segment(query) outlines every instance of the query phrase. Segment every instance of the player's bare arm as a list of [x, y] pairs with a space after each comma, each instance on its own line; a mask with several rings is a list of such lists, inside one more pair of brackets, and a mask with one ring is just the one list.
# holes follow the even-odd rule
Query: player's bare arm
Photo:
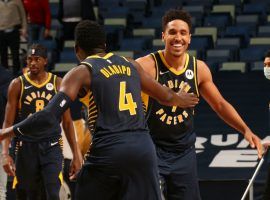
[[140, 64], [134, 61], [131, 61], [134, 65], [136, 67], [141, 79], [141, 86], [143, 91], [160, 102], [162, 104], [170, 106], [189, 107], [193, 107], [198, 104], [199, 100], [197, 96], [195, 94], [191, 94], [183, 92], [181, 92], [177, 93], [177, 94], [170, 89], [165, 86], [162, 86], [149, 75], [143, 69], [140, 65]]
[[[17, 134], [22, 134], [22, 133], [34, 135], [35, 134], [38, 138], [40, 133], [37, 130], [37, 126], [41, 125], [46, 127], [50, 127], [55, 130], [57, 122], [62, 115], [70, 105], [71, 101], [75, 100], [81, 88], [89, 89], [91, 80], [90, 77], [90, 72], [87, 66], [83, 65], [80, 65], [68, 72], [65, 76], [61, 84], [60, 91], [58, 94], [56, 94], [50, 102], [42, 111], [35, 113], [28, 118], [10, 128], [0, 130], [0, 141], [8, 137], [15, 137], [15, 129]], [[23, 129], [28, 131], [26, 132], [24, 131], [22, 132]]]
[[[8, 100], [5, 111], [5, 118], [3, 124], [3, 128], [6, 128], [12, 126], [14, 122], [16, 116], [21, 89], [21, 82], [19, 78], [15, 78], [10, 84], [8, 90]], [[9, 148], [11, 141], [9, 137], [2, 142], [2, 151], [3, 163], [3, 167], [5, 171], [8, 175], [13, 176], [15, 175], [15, 167], [13, 159], [9, 156]]]
[[199, 91], [202, 96], [216, 113], [217, 113], [219, 117], [229, 125], [244, 135], [245, 138], [249, 143], [252, 148], [257, 148], [259, 158], [261, 158], [263, 151], [260, 139], [255, 135], [245, 123], [237, 112], [232, 105], [225, 100], [220, 93], [216, 86], [213, 82], [211, 73], [209, 69], [206, 64], [202, 61], [198, 60], [198, 65], [197, 63], [198, 71], [198, 79]]
[[[70, 179], [74, 179], [81, 168], [83, 160], [80, 152], [79, 147], [76, 141], [75, 132], [75, 130], [71, 116], [70, 109], [67, 109], [63, 115], [63, 119], [62, 123], [64, 131], [64, 133], [66, 136], [67, 140], [72, 152], [73, 156], [73, 158], [70, 164], [70, 165], [69, 171]], [[56, 86], [59, 91], [62, 80], [60, 77], [57, 77], [57, 82]]]
[[73, 101], [76, 99], [81, 89], [89, 89], [90, 83], [91, 83], [90, 76], [90, 72], [87, 66], [83, 65], [81, 65], [74, 68], [65, 75], [62, 81], [61, 86], [59, 91], [62, 92], [63, 92]]

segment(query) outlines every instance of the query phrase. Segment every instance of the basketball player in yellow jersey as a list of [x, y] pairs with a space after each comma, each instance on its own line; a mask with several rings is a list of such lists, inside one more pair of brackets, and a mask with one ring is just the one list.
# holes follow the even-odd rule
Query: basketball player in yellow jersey
[[[136, 61], [140, 63], [146, 72], [161, 83], [177, 92], [180, 88], [189, 93], [200, 94], [208, 103], [217, 114], [229, 125], [243, 134], [245, 138], [253, 148], [257, 147], [259, 159], [262, 155], [262, 148], [260, 140], [249, 128], [241, 118], [235, 109], [222, 96], [213, 82], [209, 67], [202, 61], [196, 59], [188, 54], [187, 50], [191, 40], [191, 17], [187, 12], [177, 9], [171, 9], [162, 17], [162, 39], [165, 44], [165, 49], [137, 59]], [[153, 99], [146, 99], [147, 109], [148, 124], [152, 138], [156, 146], [161, 181], [163, 188], [164, 195], [167, 200], [195, 200], [200, 199], [197, 177], [196, 160], [195, 148], [194, 147], [196, 136], [193, 125], [193, 108], [185, 109], [174, 107], [163, 106]]]
[[[42, 199], [55, 200], [59, 199], [59, 192], [62, 180], [62, 165], [63, 161], [62, 150], [62, 141], [60, 135], [61, 131], [58, 135], [53, 135], [47, 134], [42, 138], [37, 141], [30, 136], [22, 135], [16, 138], [16, 164], [15, 166], [13, 160], [9, 155], [9, 151], [10, 139], [6, 139], [3, 143], [3, 154], [4, 160], [3, 167], [7, 174], [14, 176], [14, 187], [16, 187], [16, 194], [18, 199], [25, 199], [32, 200]], [[28, 52], [27, 63], [29, 71], [11, 82], [8, 92], [8, 99], [3, 127], [7, 127], [12, 126], [15, 121], [21, 121], [34, 113], [43, 109], [57, 92], [61, 79], [55, 75], [45, 71], [47, 63], [47, 52], [46, 48], [39, 44], [33, 44]], [[69, 110], [67, 110], [63, 116], [63, 126], [74, 157], [71, 167], [71, 175], [79, 170], [81, 166], [79, 152], [75, 138], [74, 129]], [[44, 190], [47, 194], [41, 193], [41, 186], [44, 186]]]

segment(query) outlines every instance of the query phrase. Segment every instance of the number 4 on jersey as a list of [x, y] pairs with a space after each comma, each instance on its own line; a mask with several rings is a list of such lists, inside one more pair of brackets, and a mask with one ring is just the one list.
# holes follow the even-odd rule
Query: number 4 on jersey
[[133, 101], [133, 98], [131, 93], [126, 93], [126, 82], [120, 82], [120, 86], [119, 103], [119, 110], [122, 111], [129, 110], [130, 114], [130, 115], [134, 115], [136, 114], [136, 110], [137, 106], [136, 102]]

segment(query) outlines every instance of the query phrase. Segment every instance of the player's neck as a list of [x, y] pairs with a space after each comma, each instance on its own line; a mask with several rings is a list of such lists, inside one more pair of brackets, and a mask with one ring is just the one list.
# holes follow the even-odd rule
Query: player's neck
[[46, 81], [48, 77], [48, 73], [46, 71], [42, 71], [44, 72], [41, 72], [37, 74], [36, 74], [29, 72], [28, 75], [30, 79], [34, 82], [38, 84], [40, 84]]
[[168, 65], [178, 71], [184, 68], [186, 59], [186, 53], [183, 53], [183, 54], [179, 56], [175, 56], [171, 54], [167, 53], [166, 52], [165, 50], [163, 53], [164, 58]]

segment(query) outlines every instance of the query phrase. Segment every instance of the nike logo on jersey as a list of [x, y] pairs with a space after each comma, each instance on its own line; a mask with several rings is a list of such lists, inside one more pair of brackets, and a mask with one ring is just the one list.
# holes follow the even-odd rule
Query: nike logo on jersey
[[28, 86], [25, 86], [24, 89], [28, 89], [32, 87], [32, 85]]
[[161, 72], [161, 70], [159, 74], [162, 75], [168, 73], [170, 71]]
[[22, 135], [24, 135], [21, 131], [19, 127], [18, 126], [17, 131]]
[[58, 142], [54, 142], [50, 144], [52, 145], [50, 146], [56, 146], [54, 145], [58, 144]]

